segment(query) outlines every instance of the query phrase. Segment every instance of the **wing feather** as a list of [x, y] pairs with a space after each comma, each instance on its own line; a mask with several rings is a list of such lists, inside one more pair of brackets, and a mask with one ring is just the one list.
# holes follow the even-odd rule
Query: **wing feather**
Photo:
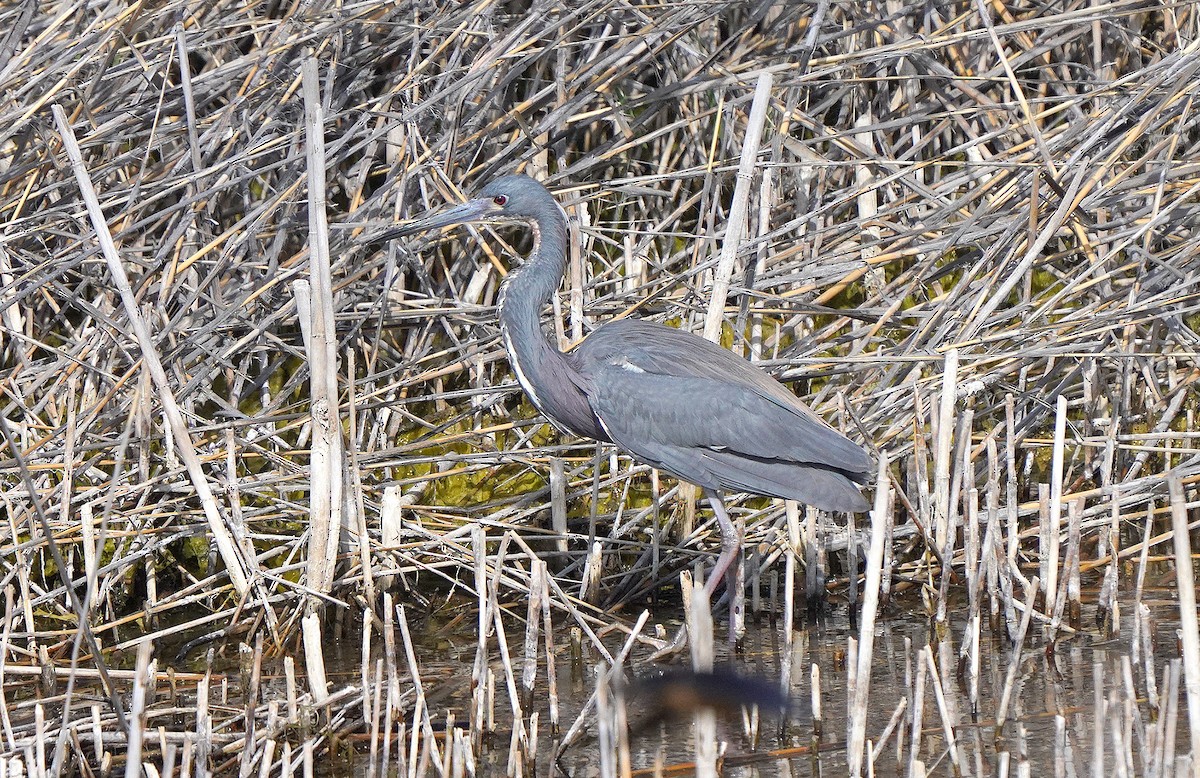
[[830, 427], [776, 380], [731, 352], [694, 335], [665, 326], [638, 320], [616, 320], [596, 330], [575, 353], [580, 369], [589, 378], [587, 393], [594, 410], [615, 440], [641, 456], [635, 447], [649, 443], [732, 452], [760, 459], [778, 460], [839, 470], [856, 480], [864, 480], [871, 464], [865, 451]]

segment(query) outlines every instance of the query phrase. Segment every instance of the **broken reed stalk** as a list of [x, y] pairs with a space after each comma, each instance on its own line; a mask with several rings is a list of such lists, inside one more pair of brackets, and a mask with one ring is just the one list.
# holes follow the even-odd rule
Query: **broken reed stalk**
[[594, 698], [596, 702], [596, 732], [599, 775], [603, 778], [617, 778], [618, 768], [616, 759], [618, 752], [616, 728], [615, 722], [616, 716], [610, 679], [608, 668], [602, 665], [596, 669], [596, 692]]
[[[796, 567], [802, 546], [799, 522], [799, 510], [796, 501], [785, 501], [786, 537], [786, 546], [782, 618], [783, 640], [783, 651], [780, 672], [780, 691], [786, 698], [792, 695], [792, 680], [794, 672], [798, 678], [801, 673], [795, 673], [798, 667], [802, 673], [803, 668], [802, 657], [796, 657], [794, 648], [796, 639], [794, 624], [796, 609], [797, 572]], [[781, 717], [780, 732], [786, 732], [792, 711], [786, 709]]]
[[[396, 622], [402, 637], [404, 651], [415, 696], [414, 713], [414, 739], [419, 724], [422, 736], [420, 746], [420, 753], [427, 756], [422, 756], [421, 761], [431, 760], [435, 762], [441, 762], [441, 757], [433, 729], [429, 706], [426, 699], [422, 677], [415, 648], [412, 641], [404, 605], [398, 605]], [[413, 749], [414, 755], [418, 751]]]
[[[707, 593], [703, 584], [691, 587], [687, 611], [688, 637], [692, 669], [697, 672], [711, 672], [713, 668], [714, 652], [713, 616]], [[693, 734], [695, 758], [695, 771], [698, 778], [715, 778], [718, 774], [718, 760], [720, 756], [715, 713], [711, 707], [700, 707], [693, 714]]]
[[1174, 554], [1180, 617], [1180, 634], [1183, 650], [1183, 665], [1191, 742], [1200, 745], [1200, 624], [1197, 619], [1194, 574], [1190, 541], [1190, 531], [1182, 484], [1176, 474], [1170, 473], [1167, 477], [1173, 534]]
[[849, 661], [856, 664], [855, 681], [848, 696], [849, 710], [848, 764], [850, 774], [857, 777], [862, 774], [871, 673], [874, 662], [874, 640], [875, 624], [882, 579], [886, 522], [884, 515], [889, 505], [889, 463], [885, 453], [879, 457], [876, 480], [876, 491], [871, 523], [870, 540], [866, 563], [866, 574], [864, 582], [864, 594], [856, 656], [850, 656]]
[[1059, 540], [1063, 499], [1064, 455], [1067, 407], [1067, 397], [1059, 395], [1056, 402], [1056, 408], [1049, 488], [1050, 495], [1045, 536], [1047, 541], [1044, 547], [1044, 567], [1043, 590], [1045, 598], [1045, 609], [1047, 613], [1055, 613], [1058, 600], [1058, 578], [1060, 551]]
[[338, 383], [339, 367], [328, 228], [325, 171], [327, 167], [324, 137], [324, 117], [318, 80], [318, 61], [306, 56], [301, 65], [304, 103], [305, 143], [307, 165], [309, 274], [311, 286], [311, 302], [307, 319], [305, 345], [309, 358], [311, 418], [311, 437], [310, 538], [307, 575], [308, 585], [321, 595], [330, 592], [334, 578], [334, 566], [342, 525], [343, 458], [342, 429]]
[[136, 673], [129, 713], [130, 727], [128, 737], [125, 774], [126, 778], [141, 778], [143, 772], [142, 749], [146, 734], [148, 700], [147, 685], [152, 687], [155, 668], [153, 657], [153, 643], [145, 639], [139, 646], [137, 653]]
[[124, 311], [135, 334], [143, 361], [153, 380], [176, 446], [184, 460], [209, 524], [209, 528], [225, 563], [231, 581], [240, 595], [245, 596], [248, 592], [247, 574], [216, 503], [179, 407], [147, 325], [141, 314], [108, 226], [70, 123], [62, 107], [56, 104], [52, 108], [58, 131], [69, 157], [78, 185], [114, 284], [121, 297]]
[[996, 731], [1002, 731], [1007, 715], [1010, 700], [1020, 661], [1020, 650], [1024, 643], [1024, 638], [1028, 631], [1028, 627], [1034, 613], [1034, 607], [1040, 586], [1040, 579], [1036, 576], [1029, 581], [1020, 624], [1017, 631], [1017, 636], [1013, 643], [1015, 649], [1012, 654], [1007, 671], [996, 716]]
[[942, 390], [937, 418], [935, 442], [933, 513], [934, 542], [939, 551], [945, 548], [950, 539], [950, 522], [951, 502], [950, 487], [953, 471], [951, 466], [952, 444], [958, 375], [959, 355], [957, 349], [951, 349], [945, 354], [942, 376]]
[[714, 270], [709, 301], [703, 333], [705, 339], [720, 343], [722, 329], [725, 325], [725, 311], [730, 282], [746, 230], [750, 194], [765, 122], [770, 104], [773, 77], [769, 71], [763, 70], [757, 76], [753, 99], [746, 124], [735, 186], [729, 208], [729, 213], [718, 262]]

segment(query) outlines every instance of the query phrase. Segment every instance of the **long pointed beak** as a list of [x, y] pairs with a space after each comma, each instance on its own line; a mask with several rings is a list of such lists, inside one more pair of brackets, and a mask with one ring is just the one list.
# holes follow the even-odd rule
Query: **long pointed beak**
[[375, 240], [382, 241], [437, 229], [443, 227], [487, 220], [493, 216], [491, 200], [479, 198], [458, 205], [445, 208], [429, 213], [412, 221], [384, 231]]

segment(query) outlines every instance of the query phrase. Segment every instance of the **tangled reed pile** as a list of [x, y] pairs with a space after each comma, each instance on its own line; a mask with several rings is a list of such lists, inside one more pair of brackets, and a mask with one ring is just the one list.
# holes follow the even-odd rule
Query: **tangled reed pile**
[[[516, 169], [536, 175], [561, 196], [579, 248], [550, 324], [565, 346], [605, 319], [633, 313], [697, 331], [711, 300], [730, 216], [746, 223], [724, 305], [726, 344], [764, 365], [843, 431], [890, 460], [893, 588], [922, 583], [939, 597], [981, 558], [965, 539], [997, 515], [1010, 527], [1010, 560], [1058, 578], [1058, 513], [1076, 512], [1086, 570], [1134, 552], [1119, 522], [1164, 514], [1168, 470], [1196, 503], [1200, 180], [1200, 10], [1194, 2], [727, 3], [538, 2], [279, 4], [161, 2], [25, 2], [0, 7], [0, 500], [0, 577], [5, 585], [3, 753], [31, 765], [97, 764], [132, 749], [217, 770], [284, 760], [280, 702], [247, 691], [243, 707], [167, 715], [169, 695], [147, 693], [146, 674], [182, 648], [207, 696], [212, 646], [258, 645], [258, 657], [297, 652], [304, 614], [317, 637], [334, 613], [381, 614], [385, 597], [423, 609], [494, 575], [501, 603], [530, 587], [529, 543], [552, 560], [552, 607], [583, 624], [625, 623], [610, 608], [675, 590], [678, 571], [716, 542], [691, 492], [608, 450], [552, 433], [515, 387], [493, 320], [496, 288], [511, 254], [487, 231], [380, 246], [377, 231]], [[737, 504], [765, 576], [791, 551], [784, 506], [755, 498]], [[289, 704], [334, 711], [298, 750], [315, 749], [362, 710], [314, 681], [319, 638]], [[747, 138], [749, 105], [762, 72], [772, 78], [762, 138]], [[730, 205], [746, 144], [756, 143], [748, 203]], [[98, 675], [102, 703], [65, 689]], [[143, 680], [129, 697], [134, 646], [154, 644], [132, 673]], [[826, 531], [821, 552], [847, 546], [845, 531]], [[1170, 533], [1153, 536], [1152, 554], [1170, 553]], [[485, 544], [470, 542], [471, 522], [486, 526]], [[846, 590], [846, 564], [829, 585]]]

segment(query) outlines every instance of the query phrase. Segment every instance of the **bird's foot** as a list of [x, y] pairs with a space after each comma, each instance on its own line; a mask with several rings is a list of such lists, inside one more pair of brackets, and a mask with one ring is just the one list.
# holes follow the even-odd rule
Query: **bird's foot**
[[655, 662], [674, 656], [682, 651], [687, 646], [688, 636], [687, 626], [682, 624], [673, 639], [659, 648], [652, 654], [648, 657], [648, 661]]

